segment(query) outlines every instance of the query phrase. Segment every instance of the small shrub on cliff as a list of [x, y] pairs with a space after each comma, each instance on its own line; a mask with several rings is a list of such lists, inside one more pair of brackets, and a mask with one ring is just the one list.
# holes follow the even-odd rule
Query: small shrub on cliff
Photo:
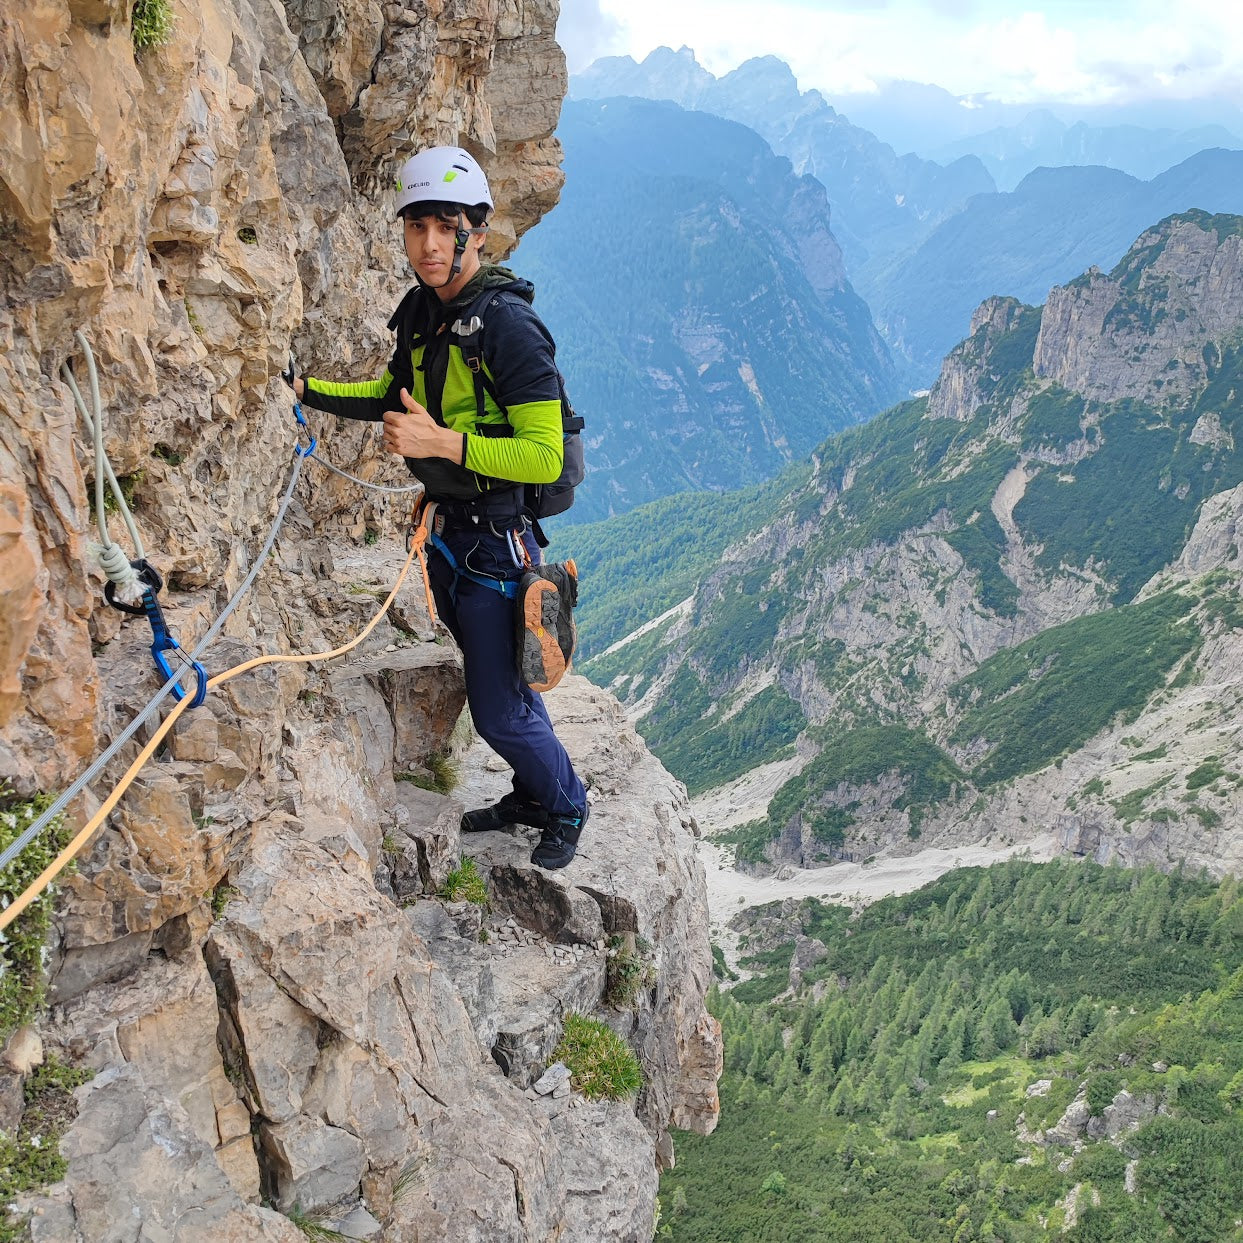
[[636, 938], [633, 946], [629, 946], [623, 937], [615, 936], [609, 939], [605, 997], [606, 1003], [621, 1010], [633, 1004], [641, 988], [650, 987], [655, 981], [655, 968], [651, 958], [651, 947], [643, 938]]
[[[0, 1042], [19, 1025], [30, 1020], [40, 1005], [44, 993], [43, 958], [51, 907], [50, 891], [44, 891], [0, 936]], [[65, 844], [69, 835], [64, 827], [63, 816], [56, 817], [0, 875], [0, 910], [8, 907], [46, 867]], [[29, 799], [18, 798], [7, 784], [0, 783], [0, 850], [8, 847], [54, 802], [51, 794], [38, 794]]]
[[642, 1083], [642, 1072], [636, 1057], [626, 1044], [604, 1023], [579, 1014], [568, 1014], [565, 1021], [562, 1037], [552, 1055], [552, 1061], [561, 1061], [570, 1069], [572, 1086], [590, 1099], [622, 1099], [636, 1094]]
[[487, 907], [489, 903], [486, 881], [479, 873], [474, 859], [467, 857], [461, 861], [458, 867], [450, 871], [440, 891], [440, 896], [449, 901], [464, 901]]
[[[24, 1086], [25, 1108], [14, 1138], [0, 1132], [0, 1206], [7, 1206], [17, 1194], [50, 1185], [63, 1177], [68, 1164], [58, 1149], [60, 1136], [76, 1115], [76, 1105], [71, 1096], [73, 1089], [90, 1079], [93, 1072], [68, 1067], [50, 1057], [26, 1079]], [[7, 1215], [0, 1219], [0, 1243], [13, 1243], [30, 1237], [24, 1224]]]
[[460, 768], [448, 754], [437, 752], [427, 757], [425, 768], [394, 773], [395, 780], [408, 782], [421, 788], [442, 794], [448, 794], [456, 787], [460, 780]]
[[173, 36], [175, 21], [171, 0], [136, 0], [132, 15], [132, 39], [134, 48], [139, 52], [169, 43]]

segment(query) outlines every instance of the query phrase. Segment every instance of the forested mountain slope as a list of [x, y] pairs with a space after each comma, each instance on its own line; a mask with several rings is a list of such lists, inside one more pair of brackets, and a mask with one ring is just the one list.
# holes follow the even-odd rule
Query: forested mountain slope
[[514, 264], [537, 284], [537, 304], [555, 334], [573, 402], [586, 418], [590, 470], [570, 520], [601, 517], [679, 490], [730, 488], [769, 477], [794, 458], [803, 457], [828, 434], [863, 420], [891, 403], [899, 391], [889, 353], [845, 275], [822, 185], [799, 175], [757, 135], [739, 125], [668, 103], [617, 99], [567, 104], [559, 128], [569, 189], [557, 209], [525, 238]]
[[669, 1238], [676, 1243], [930, 1243], [1032, 1243], [1053, 1237], [1083, 1243], [1170, 1239], [1210, 1243], [1236, 1238], [1243, 1201], [1243, 1168], [1236, 1157], [1243, 1138], [1243, 905], [1238, 882], [1063, 862], [956, 871], [914, 894], [884, 900], [857, 914], [814, 902], [775, 904], [736, 917], [751, 978], [715, 999], [726, 1043], [722, 1125], [710, 1142], [688, 1137], [660, 1188]]
[[[825, 443], [769, 521], [753, 496], [758, 527], [727, 542], [718, 565], [655, 627], [588, 660], [584, 670], [629, 700], [651, 745], [695, 793], [722, 786], [766, 761], [784, 759], [787, 777], [762, 818], [734, 827], [743, 861], [812, 864], [927, 840], [1023, 839], [1055, 831], [1067, 850], [1167, 865], [1184, 858], [1220, 871], [1243, 866], [1240, 816], [1243, 613], [1238, 604], [1243, 493], [1243, 218], [1186, 213], [1144, 232], [1109, 276], [1094, 271], [1053, 292], [1043, 309], [1000, 298], [983, 304], [932, 392]], [[600, 529], [574, 546], [587, 580], [609, 585], [617, 552]], [[670, 513], [662, 536], [672, 550], [694, 542], [694, 531], [678, 532]], [[612, 638], [608, 607], [597, 604], [600, 629]], [[743, 512], [736, 498], [723, 498], [719, 514]], [[712, 529], [711, 514], [697, 513], [695, 531]]]

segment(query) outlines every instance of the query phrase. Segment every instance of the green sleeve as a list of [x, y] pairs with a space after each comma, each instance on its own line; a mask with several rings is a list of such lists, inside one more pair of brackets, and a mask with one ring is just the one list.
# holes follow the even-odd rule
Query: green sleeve
[[545, 484], [554, 482], [562, 471], [563, 455], [562, 406], [559, 400], [537, 401], [515, 405], [508, 410], [508, 420], [513, 429], [513, 437], [489, 437], [472, 432], [467, 435], [465, 466], [479, 474], [522, 483]]
[[374, 421], [382, 420], [385, 412], [390, 409], [400, 409], [400, 386], [396, 383], [391, 371], [387, 369], [378, 380], [355, 383], [336, 383], [308, 376], [304, 378], [304, 394], [302, 400], [305, 405], [347, 418]]

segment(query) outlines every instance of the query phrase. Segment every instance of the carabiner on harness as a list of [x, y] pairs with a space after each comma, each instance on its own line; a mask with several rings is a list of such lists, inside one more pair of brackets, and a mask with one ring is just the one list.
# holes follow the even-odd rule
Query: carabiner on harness
[[[116, 596], [115, 585], [111, 580], [105, 584], [104, 594], [106, 602], [118, 611], [137, 616], [146, 616], [152, 628], [153, 640], [150, 648], [153, 658], [165, 681], [181, 677], [188, 668], [194, 672], [196, 683], [190, 707], [197, 707], [204, 701], [207, 690], [207, 674], [201, 662], [192, 660], [169, 631], [157, 597], [164, 583], [157, 570], [143, 558], [130, 562], [143, 586], [141, 604], [131, 604]], [[175, 698], [181, 700], [191, 692], [178, 681], [173, 687], [172, 692]], [[180, 669], [174, 670], [168, 659], [170, 652], [180, 660]]]

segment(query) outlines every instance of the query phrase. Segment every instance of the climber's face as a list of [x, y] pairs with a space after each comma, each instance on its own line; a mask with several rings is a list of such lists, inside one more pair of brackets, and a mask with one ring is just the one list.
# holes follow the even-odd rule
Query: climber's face
[[[480, 253], [485, 241], [485, 234], [468, 232], [471, 227], [464, 215], [451, 219], [432, 214], [423, 216], [403, 218], [404, 242], [407, 257], [422, 282], [436, 291], [442, 300], [449, 300], [461, 290], [480, 267]], [[465, 249], [461, 259], [460, 272], [455, 276], [452, 271], [455, 250], [459, 243], [459, 231], [465, 233]]]

